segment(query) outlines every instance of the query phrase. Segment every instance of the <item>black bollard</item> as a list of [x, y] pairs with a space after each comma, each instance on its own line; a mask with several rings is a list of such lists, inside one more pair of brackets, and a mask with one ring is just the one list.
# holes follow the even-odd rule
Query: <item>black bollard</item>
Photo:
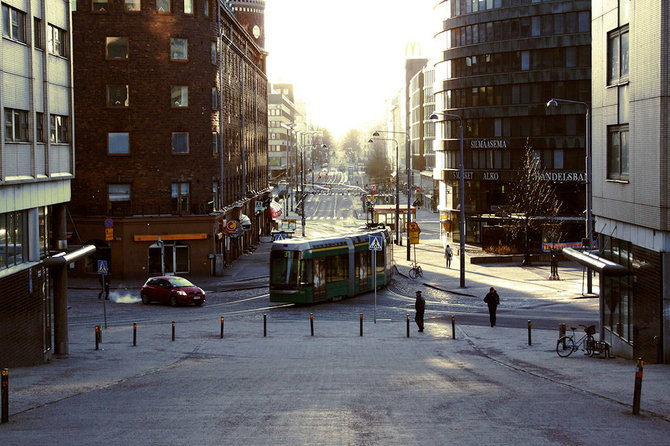
[[100, 326], [96, 325], [95, 328], [95, 350], [99, 350], [99, 345], [101, 337], [100, 334]]
[[133, 325], [133, 346], [136, 346], [137, 336], [137, 325], [135, 322]]
[[224, 319], [223, 315], [220, 319], [220, 338], [223, 339], [224, 335]]
[[1, 373], [2, 374], [1, 381], [1, 393], [2, 393], [1, 397], [2, 401], [1, 404], [2, 408], [1, 421], [3, 423], [7, 423], [9, 416], [9, 410], [8, 408], [9, 404], [8, 391], [9, 393], [8, 384], [9, 370], [6, 368], [4, 368]]
[[407, 338], [411, 337], [410, 336], [410, 317], [408, 313], [406, 317], [406, 322]]
[[310, 324], [311, 336], [314, 336], [314, 320], [313, 313], [310, 313]]
[[455, 316], [452, 316], [451, 320], [452, 328], [452, 339], [456, 339], [455, 333]]
[[172, 330], [172, 341], [175, 341], [175, 321], [173, 321], [171, 322]]
[[363, 315], [364, 314], [360, 313], [360, 335], [362, 338], [363, 334]]
[[635, 415], [639, 415], [640, 409], [641, 389], [643, 374], [643, 367], [644, 363], [641, 357], [637, 358], [637, 363], [635, 377], [634, 400], [632, 413]]
[[528, 326], [528, 344], [529, 346], [532, 345], [532, 341], [531, 330], [532, 324], [531, 320], [528, 320], [527, 324]]
[[[559, 339], [564, 336], [566, 335], [566, 324], [564, 323], [560, 324], [559, 325]], [[564, 338], [562, 342], [562, 347], [564, 351], [566, 348], [566, 342]]]
[[263, 317], [263, 321], [264, 337], [268, 336], [267, 335], [267, 315], [264, 314]]

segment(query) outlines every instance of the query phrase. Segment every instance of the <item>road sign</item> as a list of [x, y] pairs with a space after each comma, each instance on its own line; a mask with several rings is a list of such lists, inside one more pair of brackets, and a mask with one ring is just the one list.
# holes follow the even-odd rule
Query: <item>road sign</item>
[[107, 275], [108, 273], [108, 268], [107, 261], [105, 260], [98, 260], [98, 266], [97, 270], [99, 275]]
[[110, 218], [106, 218], [104, 222], [104, 226], [107, 228], [112, 228], [113, 226], [113, 220]]
[[418, 231], [416, 232], [410, 232], [409, 235], [409, 241], [410, 245], [415, 244], [419, 244], [419, 233]]
[[113, 241], [114, 237], [114, 231], [112, 227], [106, 227], [105, 230], [105, 241]]
[[275, 234], [274, 241], [286, 240], [286, 234], [281, 232], [279, 232]]
[[383, 250], [382, 239], [381, 235], [370, 235], [369, 238], [369, 250], [372, 251], [381, 251]]
[[417, 222], [410, 222], [409, 225], [409, 232], [412, 233], [414, 232], [418, 233], [421, 231]]

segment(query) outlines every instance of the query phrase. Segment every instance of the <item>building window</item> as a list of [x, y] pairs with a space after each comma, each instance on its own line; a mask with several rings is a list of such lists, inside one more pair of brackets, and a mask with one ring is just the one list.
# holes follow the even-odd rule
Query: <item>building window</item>
[[57, 115], [52, 114], [50, 117], [50, 141], [53, 143], [65, 143], [69, 142], [69, 120], [67, 116]]
[[39, 112], [36, 112], [36, 121], [35, 125], [36, 129], [36, 141], [39, 142], [45, 142], [44, 133], [44, 114]]
[[128, 59], [128, 37], [106, 37], [106, 59]]
[[216, 64], [217, 62], [217, 46], [216, 42], [211, 42], [210, 49], [210, 60], [212, 64]]
[[44, 49], [43, 33], [42, 26], [42, 20], [36, 17], [34, 19], [34, 47], [37, 49]]
[[171, 106], [174, 108], [183, 108], [188, 107], [188, 86], [171, 86]]
[[172, 132], [172, 154], [189, 154], [189, 132]]
[[628, 25], [608, 34], [607, 63], [608, 61], [608, 85], [613, 85], [627, 81], [629, 72], [629, 36]]
[[188, 43], [187, 39], [172, 38], [170, 41], [170, 56], [171, 60], [188, 60]]
[[212, 87], [211, 94], [212, 105], [212, 109], [218, 109], [218, 92], [216, 87]]
[[524, 71], [528, 71], [530, 68], [530, 52], [528, 51], [522, 51], [521, 54], [521, 70]]
[[156, 0], [156, 8], [157, 12], [162, 13], [170, 13], [171, 11], [171, 0]]
[[607, 151], [607, 179], [628, 181], [629, 176], [629, 164], [628, 125], [617, 125], [615, 126], [608, 126]]
[[108, 10], [108, 0], [92, 0], [92, 11], [95, 12], [107, 12]]
[[214, 155], [218, 153], [218, 133], [216, 132], [212, 132], [212, 152]]
[[28, 221], [26, 210], [14, 212], [4, 213], [0, 214], [0, 269], [4, 269], [10, 267], [20, 264], [28, 260], [28, 231], [27, 227]]
[[129, 103], [129, 85], [107, 85], [107, 106], [112, 107], [128, 107]]
[[124, 10], [130, 12], [137, 12], [141, 11], [141, 0], [124, 0]]
[[205, 17], [209, 17], [209, 0], [205, 0], [203, 3], [203, 12]]
[[192, 15], [194, 13], [194, 9], [193, 0], [184, 0], [184, 14]]
[[130, 201], [130, 184], [108, 184], [108, 200], [111, 202], [117, 202]]
[[129, 132], [109, 132], [108, 135], [108, 154], [113, 155], [124, 155], [129, 154]]
[[5, 141], [22, 142], [27, 142], [29, 133], [28, 126], [28, 111], [5, 108]]
[[66, 32], [63, 30], [50, 24], [48, 26], [48, 31], [47, 35], [48, 39], [48, 50], [50, 54], [67, 57], [66, 38]]
[[171, 188], [172, 207], [173, 213], [180, 214], [188, 214], [190, 206], [189, 187], [189, 183], [172, 183]]
[[3, 35], [11, 39], [21, 42], [26, 43], [25, 24], [25, 20], [26, 14], [23, 12], [8, 5], [2, 4]]

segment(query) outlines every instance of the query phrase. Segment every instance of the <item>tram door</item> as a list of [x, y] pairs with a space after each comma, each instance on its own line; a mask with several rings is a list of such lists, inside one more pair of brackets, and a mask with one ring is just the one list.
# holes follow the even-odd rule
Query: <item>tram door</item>
[[358, 262], [357, 275], [359, 279], [359, 291], [365, 291], [370, 288], [368, 279], [369, 275], [368, 263], [369, 261], [369, 252], [358, 252]]
[[326, 259], [313, 259], [313, 270], [314, 280], [313, 297], [314, 301], [322, 300], [326, 298], [326, 282], [325, 278], [326, 274]]

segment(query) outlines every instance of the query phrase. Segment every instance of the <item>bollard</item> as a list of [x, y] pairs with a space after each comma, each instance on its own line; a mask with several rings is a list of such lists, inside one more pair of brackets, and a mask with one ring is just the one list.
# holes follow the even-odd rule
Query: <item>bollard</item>
[[310, 324], [311, 336], [314, 336], [314, 320], [313, 313], [310, 313]]
[[172, 341], [175, 341], [175, 321], [173, 321], [171, 322], [172, 330]]
[[456, 339], [455, 332], [455, 316], [452, 316], [451, 320], [452, 328], [452, 339]]
[[642, 383], [643, 371], [643, 367], [644, 363], [641, 357], [637, 358], [637, 363], [635, 377], [634, 400], [633, 405], [633, 409], [632, 413], [635, 415], [639, 415], [640, 409], [641, 387]]
[[528, 326], [528, 345], [531, 346], [532, 344], [532, 339], [531, 332], [532, 324], [531, 320], [528, 320], [527, 324]]
[[267, 335], [267, 316], [265, 313], [263, 316], [263, 323], [264, 337], [268, 336]]
[[220, 321], [220, 338], [223, 339], [224, 335], [224, 318], [225, 317], [221, 316]]
[[411, 337], [410, 336], [410, 317], [408, 313], [406, 317], [406, 322], [407, 338]]
[[[560, 325], [559, 323], [559, 339], [566, 335], [566, 325], [565, 323], [561, 323]], [[564, 351], [566, 348], [566, 341], [564, 338], [562, 342], [562, 347]]]
[[100, 326], [96, 325], [95, 328], [95, 350], [99, 350], [99, 345], [101, 336], [100, 335]]
[[9, 393], [8, 384], [9, 370], [6, 368], [4, 368], [1, 373], [2, 374], [1, 381], [1, 393], [2, 393], [1, 397], [2, 401], [1, 404], [2, 408], [1, 421], [3, 423], [7, 423], [9, 416], [9, 410], [8, 408], [9, 404], [8, 391]]
[[133, 323], [133, 346], [136, 346], [137, 334], [137, 324], [135, 323]]
[[362, 338], [363, 334], [363, 313], [360, 313], [360, 335]]

